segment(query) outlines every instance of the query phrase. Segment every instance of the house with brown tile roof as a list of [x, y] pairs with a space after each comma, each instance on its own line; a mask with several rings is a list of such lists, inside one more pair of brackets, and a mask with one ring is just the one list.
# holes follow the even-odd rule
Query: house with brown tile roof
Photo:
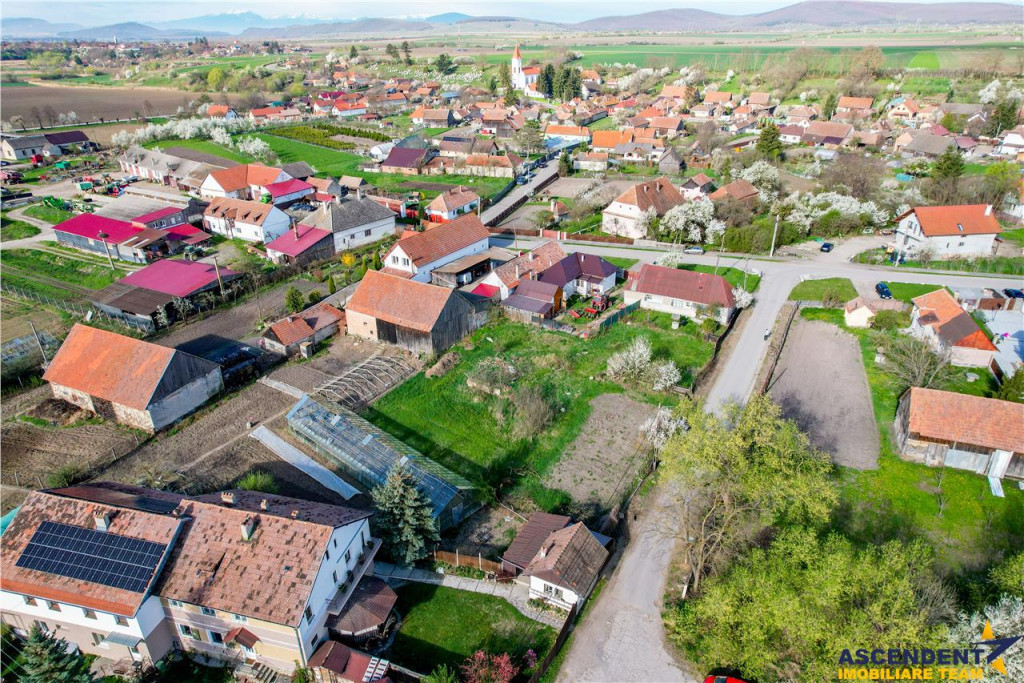
[[988, 477], [993, 493], [1002, 496], [1001, 478], [1024, 481], [1024, 404], [952, 392], [913, 387], [901, 396], [893, 427], [894, 436], [901, 458], [935, 467], [945, 466], [971, 471]]
[[749, 181], [742, 179], [738, 179], [721, 187], [710, 194], [709, 198], [714, 201], [722, 201], [728, 199], [734, 199], [746, 203], [752, 204], [756, 202], [759, 195], [758, 191]]
[[595, 585], [609, 554], [602, 541], [581, 522], [554, 531], [547, 536], [523, 573], [523, 578], [528, 579], [531, 598], [544, 600], [563, 609], [568, 609], [588, 596]]
[[1002, 231], [992, 205], [976, 204], [922, 207], [914, 207], [899, 217], [894, 242], [897, 250], [911, 258], [926, 251], [932, 258], [945, 259], [967, 257], [992, 256], [997, 246], [995, 239]]
[[465, 214], [448, 222], [421, 232], [412, 232], [402, 237], [385, 255], [383, 261], [387, 273], [423, 282], [430, 282], [432, 270], [468, 255], [481, 252], [488, 248], [490, 233], [475, 214]]
[[645, 214], [650, 213], [662, 218], [667, 211], [685, 201], [678, 189], [664, 176], [653, 180], [639, 183], [628, 189], [615, 199], [602, 213], [602, 229], [607, 233], [634, 238], [645, 238], [646, 234], [643, 218]]
[[324, 301], [304, 310], [300, 313], [291, 315], [272, 324], [262, 336], [263, 348], [288, 356], [298, 353], [302, 344], [308, 343], [313, 346], [333, 335], [345, 324], [345, 313]]
[[200, 196], [205, 199], [229, 197], [240, 199], [259, 199], [265, 187], [272, 184], [292, 179], [288, 173], [281, 169], [268, 167], [261, 164], [241, 164], [235, 166], [211, 172], [200, 186]]
[[702, 319], [717, 311], [715, 319], [721, 324], [726, 325], [736, 310], [731, 286], [723, 276], [649, 264], [643, 264], [637, 272], [632, 274], [624, 289], [624, 300], [627, 305], [639, 301], [641, 308], [659, 311], [692, 319]]
[[480, 207], [481, 198], [473, 190], [460, 185], [446, 190], [433, 199], [425, 208], [428, 218], [431, 222], [442, 223], [450, 222], [459, 216], [474, 212]]
[[53, 396], [108, 419], [150, 432], [159, 430], [195, 410], [224, 388], [220, 365], [181, 351], [76, 323], [46, 370], [42, 378], [50, 384]]
[[480, 281], [481, 284], [496, 288], [499, 293], [499, 300], [503, 301], [508, 297], [522, 279], [537, 279], [544, 271], [558, 263], [566, 257], [566, 253], [560, 244], [554, 241], [547, 241], [530, 251], [522, 254], [497, 267]]
[[376, 271], [368, 271], [345, 307], [347, 334], [399, 346], [415, 353], [441, 353], [478, 327], [483, 322], [462, 294], [449, 288], [436, 286]]
[[291, 219], [284, 211], [270, 203], [231, 198], [217, 198], [212, 200], [204, 212], [203, 222], [206, 232], [220, 234], [230, 238], [238, 238], [251, 242], [261, 242], [265, 244], [271, 242], [287, 232], [291, 224]]
[[949, 352], [952, 365], [967, 367], [990, 367], [997, 348], [970, 315], [963, 309], [946, 289], [939, 289], [913, 299], [914, 308], [912, 314], [910, 330], [913, 335], [927, 342], [936, 350]]
[[568, 526], [571, 522], [570, 517], [543, 512], [534, 512], [519, 530], [514, 540], [502, 556], [503, 568], [507, 572], [515, 574], [525, 570], [537, 554], [544, 543], [551, 534]]
[[841, 96], [838, 101], [833, 119], [842, 120], [860, 120], [870, 118], [873, 112], [872, 108], [874, 100], [870, 97]]
[[391, 683], [389, 673], [391, 669], [389, 661], [354, 649], [338, 641], [329, 641], [322, 644], [310, 660], [309, 667], [313, 672], [314, 679], [319, 683]]

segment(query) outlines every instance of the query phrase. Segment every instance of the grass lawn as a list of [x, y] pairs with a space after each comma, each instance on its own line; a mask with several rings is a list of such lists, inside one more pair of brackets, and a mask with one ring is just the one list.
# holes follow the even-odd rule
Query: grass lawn
[[25, 222], [9, 218], [7, 212], [3, 212], [0, 216], [0, 241], [6, 241], [22, 239], [37, 235], [42, 231], [37, 227]]
[[19, 273], [29, 277], [36, 274], [88, 289], [99, 290], [109, 285], [117, 279], [126, 275], [125, 271], [112, 272], [107, 264], [92, 260], [88, 262], [70, 257], [36, 250], [14, 249], [3, 253], [3, 264], [5, 269], [12, 269]]
[[[893, 449], [890, 432], [902, 387], [874, 363], [876, 346], [869, 331], [844, 327], [842, 310], [808, 309], [800, 311], [803, 317], [832, 323], [855, 335], [860, 343], [880, 435], [881, 450], [878, 469], [870, 471], [840, 469], [841, 506], [835, 522], [843, 531], [861, 542], [876, 544], [895, 538], [904, 539], [923, 537], [935, 548], [940, 562], [956, 575], [982, 570], [1002, 553], [1024, 546], [1024, 494], [1017, 486], [1004, 485], [1005, 499], [993, 496], [984, 477], [964, 471], [948, 468], [933, 468], [901, 460]], [[963, 374], [945, 389], [985, 395], [992, 388], [985, 380], [967, 384]]]
[[396, 609], [402, 616], [402, 624], [388, 655], [389, 659], [420, 672], [430, 672], [443, 663], [457, 671], [466, 658], [481, 649], [495, 654], [510, 652], [520, 666], [526, 650], [531, 649], [543, 660], [554, 641], [556, 634], [552, 628], [528, 619], [502, 598], [427, 584], [410, 583], [397, 589], [398, 599]]
[[682, 264], [676, 268], [704, 273], [715, 274], [722, 276], [734, 287], [745, 287], [748, 291], [753, 292], [757, 290], [760, 280], [759, 276], [751, 274], [745, 274], [743, 270], [729, 267], [717, 267], [708, 265], [686, 264]]
[[857, 296], [857, 292], [850, 280], [845, 278], [825, 278], [827, 279], [808, 280], [800, 283], [790, 293], [789, 300], [794, 301], [802, 300], [809, 301], [820, 301], [831, 292], [836, 292], [843, 302], [849, 301]]
[[195, 139], [187, 140], [175, 140], [169, 141], [165, 140], [148, 143], [143, 146], [149, 148], [158, 147], [165, 150], [174, 147], [180, 147], [194, 150], [205, 153], [210, 154], [238, 163], [248, 163], [254, 161], [253, 158], [207, 140]]
[[986, 258], [939, 260], [932, 260], [926, 264], [916, 261], [907, 261], [899, 267], [923, 268], [971, 273], [989, 273], [1009, 275], [1024, 275], [1024, 259], [1017, 257], [990, 257]]
[[900, 283], [887, 282], [894, 299], [910, 304], [912, 299], [942, 288], [940, 285]]
[[55, 225], [71, 218], [75, 215], [73, 212], [54, 208], [50, 206], [40, 203], [25, 209], [24, 214], [31, 217], [48, 222]]
[[1024, 228], [1018, 228], [1016, 229], [1005, 230], [1001, 233], [1001, 237], [1005, 240], [1024, 248]]
[[630, 268], [638, 262], [638, 259], [633, 259], [621, 257], [606, 257], [603, 259], [619, 268], [626, 269]]
[[[453, 350], [462, 357], [456, 366], [442, 377], [427, 378], [420, 372], [375, 403], [364, 417], [454, 471], [499, 494], [530, 499], [545, 510], [563, 509], [570, 501], [567, 493], [546, 488], [544, 476], [579, 433], [590, 412], [589, 402], [599, 394], [624, 392], [623, 385], [603, 378], [609, 356], [629, 345], [636, 336], [647, 335], [652, 345], [654, 359], [672, 359], [681, 370], [683, 386], [691, 384], [695, 373], [710, 360], [714, 347], [703, 339], [692, 322], [672, 331], [669, 315], [640, 311], [605, 331], [589, 340], [503, 319], [480, 329], [464, 345]], [[540, 387], [553, 405], [551, 422], [532, 439], [514, 438], [513, 399], [518, 388], [531, 385]], [[465, 380], [496, 357], [517, 368], [511, 390], [498, 397], [469, 389]], [[633, 390], [640, 401], [665, 402], [666, 395]]]
[[603, 118], [586, 125], [591, 131], [614, 130], [618, 128], [618, 124], [615, 118], [610, 116], [607, 116]]

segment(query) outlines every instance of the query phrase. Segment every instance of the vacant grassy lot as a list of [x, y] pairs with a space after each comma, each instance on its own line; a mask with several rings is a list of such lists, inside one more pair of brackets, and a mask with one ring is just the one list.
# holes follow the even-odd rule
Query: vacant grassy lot
[[191, 139], [189, 140], [159, 141], [147, 143], [143, 146], [149, 148], [159, 147], [165, 150], [174, 147], [181, 147], [194, 150], [221, 157], [225, 159], [239, 163], [251, 163], [254, 159], [236, 151], [206, 140]]
[[[503, 496], [507, 495], [549, 510], [563, 508], [570, 502], [567, 493], [546, 488], [545, 476], [581, 430], [590, 413], [590, 402], [600, 394], [624, 392], [622, 384], [603, 378], [609, 356], [629, 345], [638, 335], [650, 338], [655, 359], [672, 359], [681, 370], [683, 386], [692, 383], [693, 375], [711, 359], [713, 346], [701, 338], [692, 322], [672, 331], [670, 316], [640, 311], [591, 340], [504, 320], [485, 326], [454, 352], [461, 356], [457, 365], [444, 376], [428, 378], [421, 372], [382, 398], [367, 411], [366, 418], [453, 470]], [[539, 387], [550, 403], [550, 423], [529, 439], [517, 431], [516, 402], [520, 391], [531, 386]], [[496, 358], [514, 369], [514, 376], [498, 396], [469, 388], [467, 378], [480, 377]], [[637, 399], [652, 402], [665, 402], [669, 396], [631, 389]]]
[[[894, 451], [890, 432], [902, 387], [874, 362], [876, 346], [870, 331], [844, 327], [842, 310], [802, 309], [801, 314], [804, 318], [829, 322], [845, 329], [859, 339], [869, 384], [881, 445], [877, 471], [839, 470], [842, 492], [841, 509], [836, 522], [849, 535], [866, 543], [880, 543], [893, 538], [908, 539], [923, 536], [935, 547], [941, 562], [955, 575], [984, 569], [995, 557], [1024, 545], [1024, 493], [1014, 486], [1004, 486], [1005, 499], [992, 496], [985, 477], [950, 468], [933, 468], [904, 461]], [[971, 393], [987, 393], [987, 382], [968, 384], [959, 380], [946, 389], [961, 391], [969, 385]]]
[[821, 301], [825, 296], [835, 293], [844, 303], [856, 297], [857, 293], [851, 281], [845, 278], [825, 278], [827, 279], [810, 280], [799, 283], [790, 293], [789, 300], [794, 301]]
[[39, 228], [26, 222], [13, 219], [8, 217], [8, 212], [3, 212], [0, 216], [0, 241], [6, 241], [17, 240], [35, 236], [41, 232]]
[[923, 295], [941, 288], [942, 286], [925, 284], [901, 283], [895, 283], [887, 282], [894, 299], [910, 304], [912, 299]]
[[745, 273], [740, 269], [728, 267], [717, 267], [705, 265], [685, 264], [678, 266], [678, 268], [703, 273], [716, 274], [722, 276], [734, 287], [744, 287], [747, 291], [754, 292], [758, 288], [760, 280], [759, 276]]
[[112, 272], [107, 264], [91, 260], [81, 260], [72, 257], [42, 251], [22, 249], [4, 251], [3, 262], [5, 270], [11, 269], [24, 276], [46, 278], [57, 280], [77, 288], [100, 290], [127, 273], [122, 271]]
[[1001, 235], [1002, 238], [1007, 241], [1015, 244], [1021, 247], [1024, 247], [1024, 228], [1016, 228], [1018, 229], [1004, 230]]
[[457, 670], [464, 660], [478, 650], [496, 653], [510, 652], [518, 661], [531, 648], [542, 660], [554, 642], [555, 632], [549, 627], [531, 620], [521, 614], [505, 600], [492, 596], [425, 584], [410, 583], [397, 589], [398, 601], [396, 608], [402, 616], [402, 625], [387, 656], [393, 661], [422, 672], [428, 672], [443, 664]]
[[64, 210], [54, 208], [44, 204], [36, 204], [24, 210], [25, 215], [44, 221], [55, 225], [73, 217], [74, 213]]

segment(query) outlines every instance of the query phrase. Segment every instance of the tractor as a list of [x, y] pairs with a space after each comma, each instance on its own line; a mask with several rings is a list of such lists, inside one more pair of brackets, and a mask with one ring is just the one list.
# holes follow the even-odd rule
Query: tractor
[[199, 245], [186, 245], [183, 251], [184, 260], [198, 261], [204, 254], [204, 248]]

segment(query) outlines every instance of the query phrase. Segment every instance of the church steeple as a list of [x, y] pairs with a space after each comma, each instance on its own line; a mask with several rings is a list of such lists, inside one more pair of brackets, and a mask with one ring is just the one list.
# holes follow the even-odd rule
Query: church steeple
[[517, 43], [514, 48], [513, 57], [512, 55], [513, 60], [520, 60], [521, 62], [521, 55], [520, 51], [519, 44]]

